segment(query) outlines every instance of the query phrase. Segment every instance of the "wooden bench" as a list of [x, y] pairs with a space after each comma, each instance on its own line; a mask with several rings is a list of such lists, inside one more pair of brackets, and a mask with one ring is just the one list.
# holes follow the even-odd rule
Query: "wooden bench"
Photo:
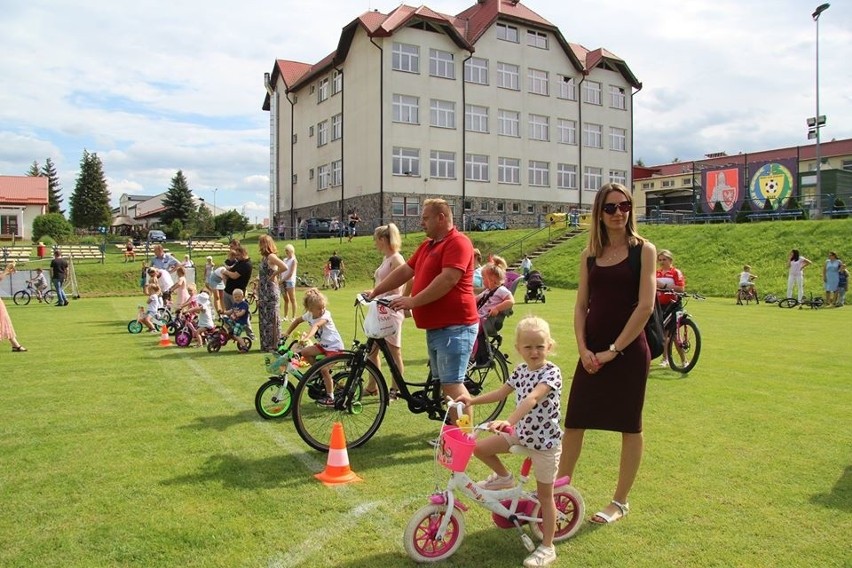
[[852, 215], [852, 209], [832, 209], [823, 211], [823, 215], [832, 218], [836, 216], [840, 217], [845, 215], [847, 216]]
[[62, 253], [63, 256], [68, 257], [76, 261], [83, 260], [99, 260], [102, 264], [104, 261], [104, 254], [98, 245], [61, 245], [57, 247]]
[[727, 213], [709, 213], [707, 214], [699, 214], [684, 217], [684, 221], [688, 223], [705, 222], [703, 223], [720, 222], [731, 222], [731, 216]]
[[218, 241], [208, 240], [194, 240], [190, 243], [187, 243], [187, 247], [193, 251], [204, 252], [229, 252], [229, 246]]
[[746, 216], [751, 221], [757, 221], [765, 219], [773, 220], [794, 219], [798, 219], [803, 217], [803, 210], [782, 210], [780, 211], [770, 211], [751, 213]]
[[0, 250], [0, 258], [4, 265], [11, 261], [15, 261], [18, 264], [29, 262], [32, 254], [32, 251], [30, 247], [20, 246], [3, 246]]

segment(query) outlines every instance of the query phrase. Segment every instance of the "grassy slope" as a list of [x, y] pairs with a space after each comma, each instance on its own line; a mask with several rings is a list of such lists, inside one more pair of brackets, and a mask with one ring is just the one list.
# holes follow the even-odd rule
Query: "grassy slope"
[[[791, 248], [799, 248], [804, 255], [817, 264], [806, 272], [806, 288], [816, 293], [820, 290], [820, 268], [830, 250], [836, 250], [842, 259], [848, 254], [848, 236], [852, 230], [852, 219], [825, 221], [784, 221], [737, 224], [676, 226], [642, 225], [639, 232], [660, 247], [670, 249], [675, 254], [675, 263], [686, 275], [689, 288], [707, 295], [730, 296], [735, 290], [742, 264], [748, 263], [759, 277], [757, 283], [761, 294], [772, 292], [780, 295], [786, 291], [786, 259]], [[300, 269], [318, 276], [324, 263], [334, 250], [338, 250], [345, 261], [349, 280], [366, 286], [379, 259], [369, 235], [355, 238], [351, 243], [334, 239], [317, 239], [295, 242]], [[109, 246], [105, 265], [89, 260], [76, 263], [78, 282], [83, 296], [136, 295], [140, 263], [125, 265], [121, 251]], [[516, 230], [468, 233], [474, 243], [486, 255], [498, 251], [513, 263], [551, 237], [559, 236], [564, 231], [546, 229], [542, 231]], [[541, 270], [549, 287], [576, 288], [579, 254], [586, 243], [585, 234], [558, 247], [536, 259], [535, 268]], [[408, 257], [423, 239], [422, 232], [404, 235], [402, 253]], [[244, 241], [257, 260], [255, 233]], [[172, 252], [180, 259], [185, 249], [173, 247]], [[213, 255], [218, 265], [225, 258], [221, 255]], [[195, 258], [203, 263], [204, 255]]]

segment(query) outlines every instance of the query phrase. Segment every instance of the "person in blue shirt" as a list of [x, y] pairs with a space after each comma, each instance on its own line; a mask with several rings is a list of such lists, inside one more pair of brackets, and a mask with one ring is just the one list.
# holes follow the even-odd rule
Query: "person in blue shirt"
[[245, 299], [243, 290], [238, 288], [234, 290], [232, 295], [234, 302], [233, 306], [228, 310], [223, 313], [230, 318], [233, 324], [233, 329], [232, 333], [239, 347], [241, 353], [247, 352], [244, 349], [244, 341], [241, 335], [243, 331], [249, 324], [249, 313], [250, 308], [249, 304]]

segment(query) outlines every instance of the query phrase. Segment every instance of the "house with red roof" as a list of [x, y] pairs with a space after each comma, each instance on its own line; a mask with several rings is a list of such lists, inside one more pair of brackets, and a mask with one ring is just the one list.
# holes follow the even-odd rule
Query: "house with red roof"
[[32, 234], [32, 223], [37, 216], [47, 213], [49, 200], [48, 183], [48, 178], [41, 176], [0, 176], [0, 240], [11, 240], [30, 239]]
[[604, 48], [590, 49], [567, 40], [555, 24], [517, 0], [478, 0], [454, 16], [423, 6], [401, 5], [388, 13], [367, 11], [343, 26], [337, 45], [315, 64], [278, 58], [265, 78], [263, 109], [270, 113], [271, 188], [270, 205], [274, 225], [293, 228], [298, 220], [313, 217], [343, 218], [352, 209], [358, 210], [366, 229], [392, 221], [403, 227], [418, 227], [423, 199], [441, 196], [451, 204], [457, 224], [474, 217], [506, 220], [513, 226], [535, 225], [552, 212], [589, 207], [601, 185], [613, 181], [630, 183], [633, 154], [633, 96], [642, 86], [624, 60]]

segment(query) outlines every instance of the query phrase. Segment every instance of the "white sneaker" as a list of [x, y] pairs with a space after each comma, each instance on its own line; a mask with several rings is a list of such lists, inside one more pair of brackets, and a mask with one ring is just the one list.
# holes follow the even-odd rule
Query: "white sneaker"
[[526, 568], [532, 568], [548, 566], [556, 561], [556, 554], [554, 546], [546, 547], [544, 545], [540, 545], [523, 561], [523, 566]]
[[512, 488], [515, 484], [512, 473], [506, 476], [500, 476], [493, 472], [489, 477], [484, 480], [477, 483], [476, 485], [481, 488], [487, 490], [499, 490]]
[[665, 359], [663, 359], [660, 364], [660, 367], [664, 368], [668, 368], [669, 366], [669, 362]]

